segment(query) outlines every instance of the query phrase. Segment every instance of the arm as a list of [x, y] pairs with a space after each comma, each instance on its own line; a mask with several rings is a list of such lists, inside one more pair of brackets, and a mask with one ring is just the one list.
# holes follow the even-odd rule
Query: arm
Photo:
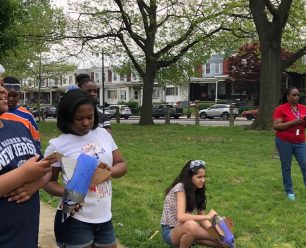
[[[200, 225], [204, 228], [207, 229], [212, 226], [211, 222], [208, 220], [202, 220], [204, 221], [200, 221]], [[205, 212], [200, 210], [198, 211], [198, 215], [205, 215]], [[213, 210], [210, 211], [214, 211], [215, 214], [212, 216], [218, 215], [216, 214], [218, 213]]]
[[30, 199], [34, 193], [35, 193], [41, 188], [47, 184], [51, 177], [51, 172], [48, 172], [46, 175], [33, 182], [27, 183], [16, 189], [5, 195], [5, 197], [9, 197], [8, 201], [16, 201], [17, 203], [21, 203], [26, 201]]
[[284, 123], [282, 118], [276, 118], [273, 120], [273, 124], [272, 126], [274, 130], [278, 130], [280, 131], [288, 129], [288, 128], [293, 126], [295, 125], [299, 125], [305, 122], [301, 119], [295, 119], [291, 121], [286, 122]]
[[50, 181], [45, 185], [44, 190], [50, 194], [54, 196], [56, 196], [60, 197], [63, 195], [65, 187], [63, 185], [59, 184], [58, 179], [59, 173], [61, 172], [61, 168], [57, 167], [52, 167], [52, 173]]
[[120, 149], [117, 149], [112, 152], [113, 156], [113, 165], [110, 169], [112, 173], [112, 178], [119, 178], [126, 174], [127, 170], [127, 165], [124, 160], [120, 151], [118, 150]]
[[185, 192], [181, 191], [180, 191], [176, 193], [177, 197], [177, 218], [179, 222], [183, 223], [189, 220], [200, 221], [211, 220], [217, 213], [213, 210], [210, 211], [209, 214], [205, 215], [196, 215], [190, 214], [185, 212], [186, 206], [186, 197]]
[[51, 161], [37, 161], [39, 158], [39, 156], [34, 156], [28, 160], [21, 166], [15, 169], [0, 176], [0, 196], [7, 194], [12, 191], [26, 183], [32, 182], [42, 177], [51, 171]]

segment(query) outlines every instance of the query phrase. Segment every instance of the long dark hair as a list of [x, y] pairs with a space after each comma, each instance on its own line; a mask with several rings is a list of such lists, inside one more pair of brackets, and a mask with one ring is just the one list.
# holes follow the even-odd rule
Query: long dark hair
[[195, 209], [200, 210], [206, 210], [206, 206], [205, 183], [203, 187], [204, 188], [195, 188], [192, 182], [192, 179], [193, 175], [197, 174], [199, 169], [204, 168], [205, 170], [205, 166], [199, 166], [197, 167], [193, 170], [190, 169], [190, 163], [194, 160], [189, 160], [182, 169], [180, 173], [175, 179], [169, 187], [165, 190], [165, 194], [168, 194], [171, 189], [177, 184], [179, 183], [183, 183], [186, 197], [186, 210], [187, 212], [191, 212]]
[[99, 123], [97, 110], [95, 106], [95, 104], [89, 95], [85, 91], [78, 89], [74, 89], [76, 90], [71, 90], [65, 93], [61, 99], [58, 106], [57, 125], [58, 129], [63, 133], [66, 134], [71, 133], [71, 131], [70, 127], [73, 122], [75, 113], [77, 108], [81, 105], [86, 104], [90, 104], [93, 106], [94, 112], [94, 124], [92, 128], [93, 129], [97, 128]]

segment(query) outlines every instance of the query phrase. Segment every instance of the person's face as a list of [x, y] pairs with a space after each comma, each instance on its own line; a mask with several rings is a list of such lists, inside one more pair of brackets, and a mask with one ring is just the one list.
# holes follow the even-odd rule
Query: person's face
[[3, 113], [8, 111], [8, 102], [7, 98], [8, 98], [7, 96], [8, 94], [6, 89], [4, 88], [3, 81], [1, 81], [0, 84], [0, 114], [4, 114]]
[[8, 105], [9, 109], [15, 108], [17, 105], [19, 101], [20, 97], [20, 93], [15, 91], [9, 91], [8, 94]]
[[206, 180], [205, 174], [205, 170], [204, 168], [200, 168], [195, 175], [192, 176], [192, 182], [196, 189], [197, 188], [203, 188]]
[[90, 81], [82, 85], [81, 89], [86, 91], [95, 102], [97, 101], [97, 84], [96, 86], [95, 82]]
[[289, 103], [297, 104], [299, 100], [300, 93], [299, 93], [298, 89], [295, 89], [295, 88], [291, 90], [287, 96], [287, 99]]
[[77, 135], [83, 136], [84, 135], [88, 134], [89, 132], [92, 128], [94, 124], [94, 109], [92, 105], [90, 104], [83, 104], [79, 106], [78, 106], [74, 115], [73, 121], [70, 127], [73, 132]]

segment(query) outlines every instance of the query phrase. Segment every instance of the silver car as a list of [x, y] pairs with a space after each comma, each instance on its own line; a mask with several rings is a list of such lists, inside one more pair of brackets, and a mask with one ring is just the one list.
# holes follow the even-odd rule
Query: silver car
[[110, 105], [107, 109], [107, 111], [111, 113], [113, 118], [114, 116], [115, 118], [116, 113], [116, 109], [119, 108], [119, 114], [121, 119], [122, 117], [126, 119], [128, 119], [132, 114], [130, 108], [126, 105]]
[[[215, 104], [206, 109], [202, 109], [199, 111], [199, 115], [201, 119], [211, 118], [218, 117], [224, 119], [229, 119], [230, 115], [230, 104]], [[236, 118], [237, 117], [239, 113], [238, 109], [234, 107], [233, 110], [234, 118]]]

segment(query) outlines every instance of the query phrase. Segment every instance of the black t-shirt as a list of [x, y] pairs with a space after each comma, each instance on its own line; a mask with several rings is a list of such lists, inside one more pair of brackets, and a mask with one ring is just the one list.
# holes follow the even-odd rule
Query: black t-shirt
[[[40, 209], [39, 195], [37, 191], [31, 198], [31, 199], [23, 203], [9, 202], [8, 199], [4, 197], [0, 197], [0, 247], [11, 248], [36, 248], [38, 241], [39, 213]], [[0, 130], [0, 175], [4, 174], [22, 165], [27, 160], [37, 154], [42, 156], [41, 152], [37, 146], [28, 130], [22, 123], [6, 120], [2, 120], [4, 126]]]

